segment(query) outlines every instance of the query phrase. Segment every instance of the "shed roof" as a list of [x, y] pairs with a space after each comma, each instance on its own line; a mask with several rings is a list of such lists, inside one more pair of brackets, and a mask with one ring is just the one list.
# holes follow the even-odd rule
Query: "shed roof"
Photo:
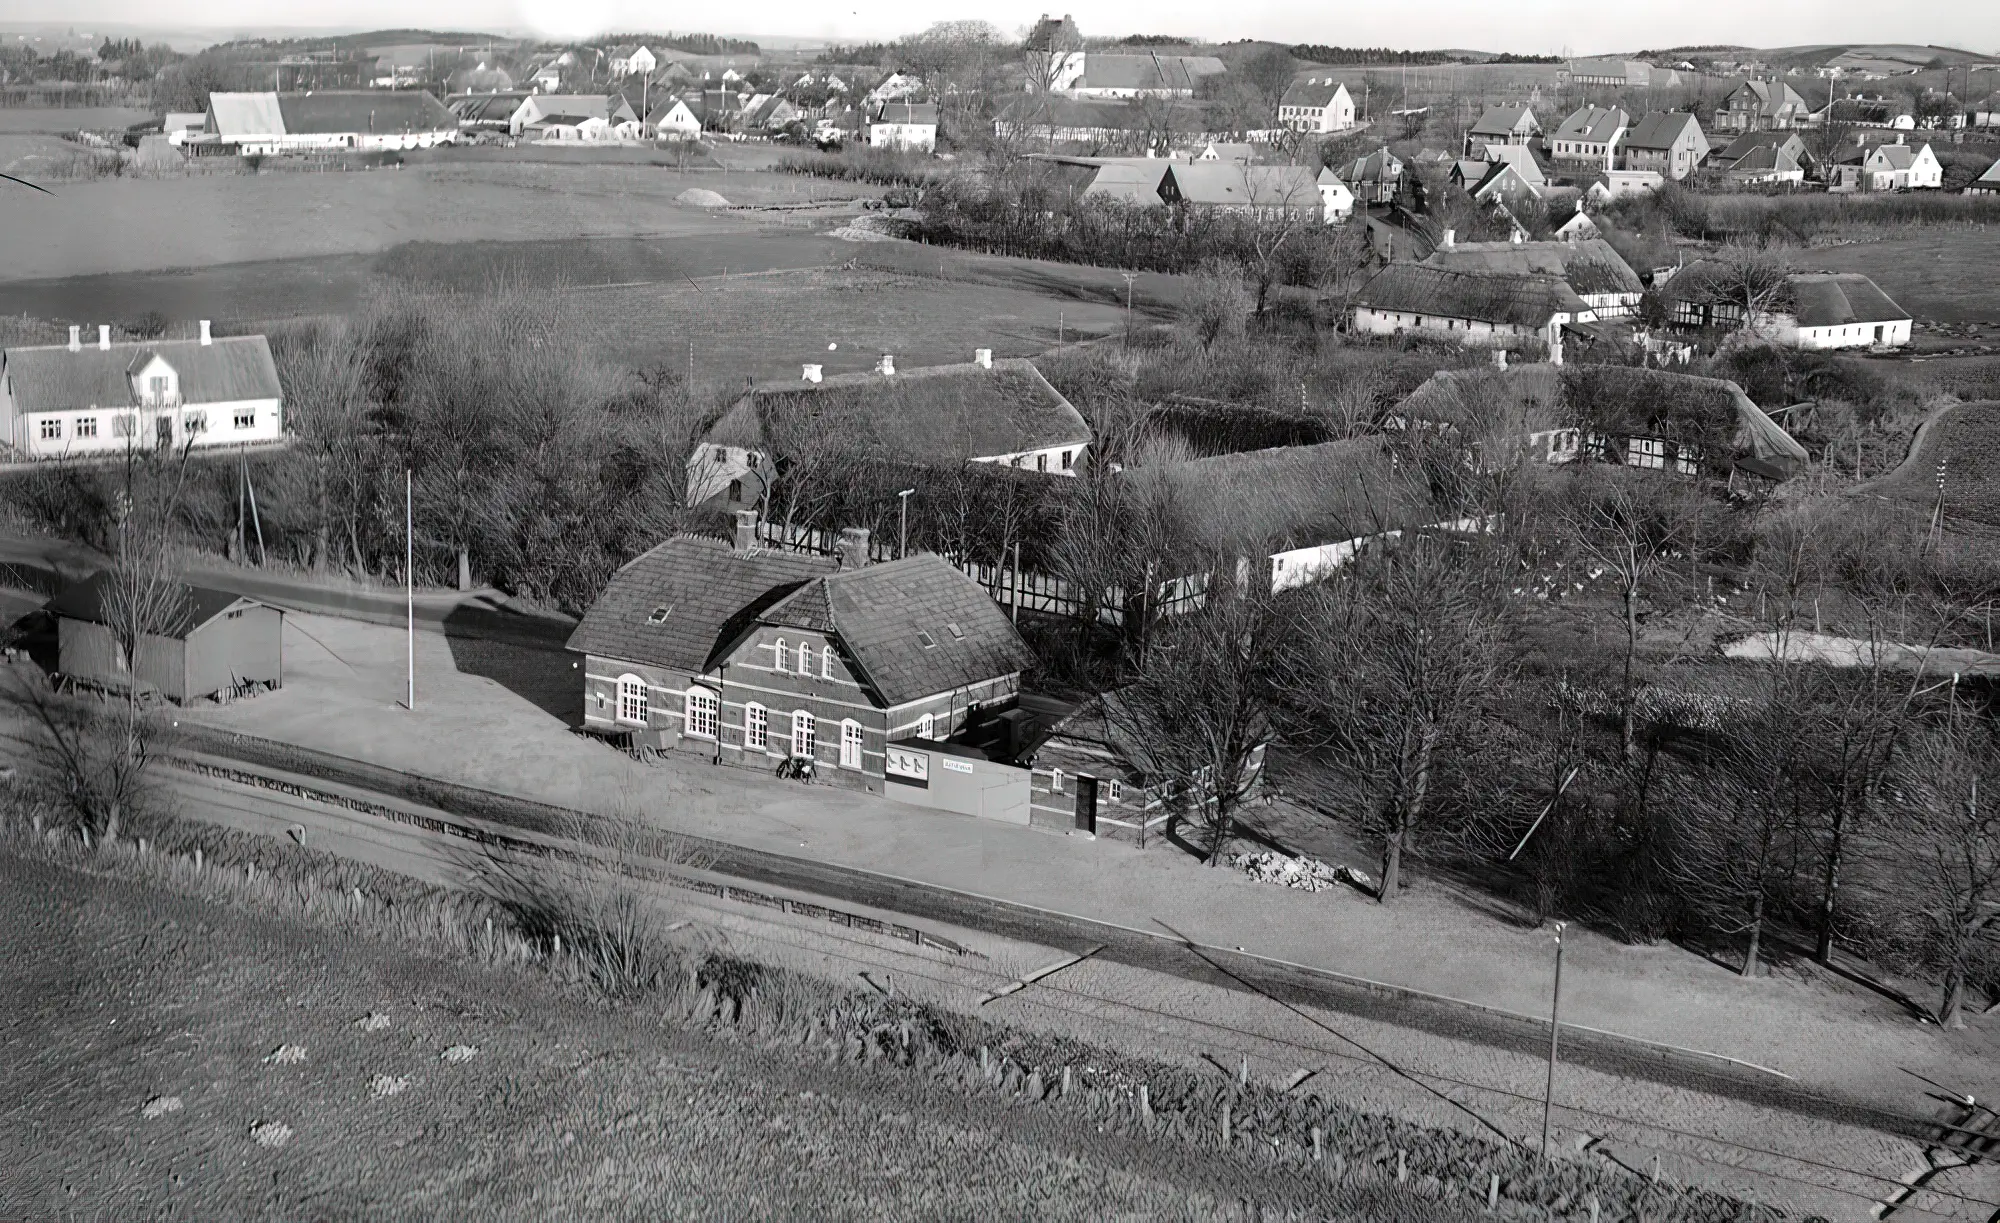
[[724, 541], [698, 536], [675, 536], [629, 562], [615, 574], [568, 639], [567, 649], [630, 662], [675, 668], [698, 674], [709, 669], [716, 655], [760, 614], [811, 580], [837, 568], [832, 558], [767, 550], [738, 552]]
[[228, 140], [250, 137], [282, 135], [286, 130], [277, 94], [272, 92], [218, 92], [210, 93], [207, 129]]
[[178, 375], [181, 396], [187, 405], [281, 398], [281, 387], [265, 336], [218, 337], [206, 346], [194, 340], [122, 342], [103, 350], [91, 343], [72, 353], [65, 344], [12, 348], [0, 352], [0, 367], [11, 380], [17, 412], [53, 411], [95, 407], [135, 406], [140, 402], [132, 377], [154, 354], [162, 358]]
[[1149, 159], [1150, 166], [1123, 161], [1107, 163], [1096, 167], [1081, 194], [1082, 198], [1105, 198], [1143, 206], [1157, 206], [1163, 202], [1160, 189], [1168, 164], [1164, 159]]
[[1413, 263], [1396, 263], [1384, 268], [1361, 289], [1356, 298], [1356, 305], [1373, 309], [1532, 327], [1545, 327], [1556, 313], [1583, 314], [1590, 309], [1561, 278], [1551, 275], [1518, 275], [1463, 272]]
[[759, 623], [792, 626], [836, 634], [867, 681], [887, 704], [893, 705], [1026, 670], [1035, 658], [1000, 608], [976, 582], [934, 554], [926, 553], [817, 577], [757, 617]]
[[[240, 604], [265, 605], [240, 594], [182, 583], [171, 595], [159, 622], [160, 631], [154, 635], [182, 640], [224, 612]], [[46, 604], [46, 609], [59, 617], [102, 625], [111, 623], [117, 588], [111, 570], [101, 570], [90, 577], [72, 584]]]
[[1693, 115], [1685, 112], [1652, 112], [1640, 119], [1632, 128], [1623, 142], [1625, 147], [1656, 151], [1672, 149], [1691, 127], [1699, 134], [1699, 124]]
[[821, 430], [847, 448], [880, 453], [917, 464], [950, 464], [1088, 442], [1092, 434], [1080, 414], [1027, 359], [1000, 359], [989, 369], [970, 363], [917, 368], [890, 375], [860, 373], [830, 376], [819, 383], [760, 383], [723, 413], [703, 438], [708, 443], [757, 447], [779, 445], [800, 429]]

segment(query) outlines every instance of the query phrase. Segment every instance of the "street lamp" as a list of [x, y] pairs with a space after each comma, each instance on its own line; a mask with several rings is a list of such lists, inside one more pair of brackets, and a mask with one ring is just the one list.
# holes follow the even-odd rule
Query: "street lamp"
[[907, 512], [908, 498], [916, 489], [911, 488], [899, 491], [896, 495], [899, 499], [899, 539], [898, 560], [906, 556], [907, 544]]

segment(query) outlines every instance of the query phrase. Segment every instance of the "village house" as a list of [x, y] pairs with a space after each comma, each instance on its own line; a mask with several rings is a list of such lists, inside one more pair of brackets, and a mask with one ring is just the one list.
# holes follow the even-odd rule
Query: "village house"
[[701, 123], [684, 98], [670, 98], [645, 119], [645, 128], [654, 138], [664, 140], [697, 140], [701, 133]]
[[658, 59], [646, 46], [626, 44], [614, 47], [605, 53], [606, 68], [613, 77], [642, 76], [652, 74], [658, 66]]
[[1213, 162], [1219, 161], [1232, 162], [1248, 165], [1257, 161], [1257, 147], [1247, 142], [1220, 142], [1211, 140], [1191, 160]]
[[716, 499], [731, 508], [761, 505], [785, 463], [833, 454], [868, 455], [919, 466], [954, 467], [968, 462], [996, 464], [1058, 476], [1073, 476], [1084, 461], [1093, 436], [1082, 416], [1027, 359], [994, 359], [989, 349], [979, 349], [973, 362], [897, 371], [889, 356], [873, 372], [826, 376], [819, 365], [805, 365], [799, 382], [755, 384], [708, 428], [688, 458], [687, 493], [690, 506]]
[[896, 149], [909, 152], [933, 153], [936, 147], [938, 123], [937, 106], [933, 103], [892, 102], [885, 104], [868, 124], [867, 140], [870, 147]]
[[1942, 167], [1928, 142], [1918, 148], [1910, 146], [1900, 138], [1895, 143], [1881, 144], [1870, 150], [1861, 164], [1860, 189], [1866, 192], [1882, 192], [1942, 188]]
[[1710, 164], [1726, 170], [1735, 168], [1761, 149], [1771, 149], [1784, 153], [1797, 166], [1810, 170], [1814, 164], [1814, 159], [1800, 134], [1794, 130], [1747, 132], [1736, 137], [1726, 146], [1711, 154]]
[[785, 761], [811, 760], [818, 780], [923, 805], [1027, 823], [1026, 774], [950, 741], [1014, 703], [1033, 655], [1000, 609], [974, 581], [932, 553], [873, 563], [866, 530], [844, 531], [838, 558], [775, 551], [762, 546], [754, 512], [736, 514], [734, 541], [684, 535], [669, 539], [620, 568], [577, 626], [566, 647], [584, 657], [583, 729], [591, 733], [657, 751], [697, 753], [719, 763], [773, 771]]
[[426, 148], [457, 141], [460, 123], [426, 91], [319, 91], [307, 93], [216, 93], [210, 94], [210, 106], [203, 132], [184, 138], [184, 147], [195, 153], [239, 153], [243, 155], [266, 155], [339, 150], [378, 151]]
[[865, 94], [865, 100], [872, 108], [893, 102], [907, 102], [923, 96], [927, 91], [924, 80], [918, 75], [901, 71], [889, 71]]
[[1210, 56], [1077, 52], [1069, 59], [1077, 71], [1051, 91], [1082, 99], [1192, 98], [1203, 79], [1224, 74], [1227, 68], [1219, 58]]
[[1598, 222], [1589, 216], [1579, 201], [1573, 214], [1554, 230], [1556, 238], [1566, 241], [1571, 240], [1579, 241], [1600, 237], [1603, 231]]
[[1351, 190], [1357, 201], [1366, 204], [1384, 204], [1393, 200], [1402, 183], [1404, 171], [1403, 163], [1384, 146], [1375, 152], [1356, 159], [1340, 171], [1338, 176]]
[[1714, 115], [1714, 125], [1719, 131], [1734, 132], [1797, 128], [1811, 109], [1800, 94], [1787, 83], [1776, 80], [1746, 80], [1726, 96]]
[[755, 94], [743, 106], [740, 118], [740, 126], [743, 131], [772, 133], [782, 131], [790, 124], [799, 120], [802, 112], [790, 100], [779, 94]]
[[96, 345], [83, 344], [79, 327], [71, 326], [69, 344], [13, 347], [0, 352], [0, 415], [8, 448], [19, 458], [58, 459], [187, 446], [203, 448], [278, 442], [284, 437], [281, 385], [264, 335], [215, 338], [204, 319], [197, 339], [111, 342], [109, 326], [100, 326]]
[[1551, 361], [1560, 364], [1564, 327], [1597, 321], [1594, 312], [1560, 276], [1497, 274], [1461, 271], [1413, 263], [1393, 263], [1379, 271], [1357, 294], [1351, 312], [1350, 328], [1359, 334], [1388, 335], [1414, 331], [1443, 335], [1478, 347], [1509, 347], [1509, 340], [1538, 339], [1548, 346]]
[[1968, 185], [1965, 190], [1967, 194], [1981, 195], [1986, 194], [2000, 194], [2000, 159], [1991, 164], [1980, 177]]
[[1472, 447], [1483, 470], [1523, 461], [1557, 464], [1591, 460], [1638, 468], [1726, 477], [1741, 472], [1776, 481], [1799, 475], [1808, 467], [1808, 452], [1733, 382], [1645, 368], [1593, 365], [1559, 367], [1536, 363], [1501, 369], [1448, 370], [1437, 373], [1393, 409], [1391, 419], [1404, 427], [1424, 423], [1447, 428]]
[[1665, 180], [1659, 172], [1651, 170], [1632, 170], [1612, 169], [1593, 175], [1590, 184], [1584, 189], [1585, 202], [1602, 205], [1616, 200], [1654, 193]]
[[1458, 242], [1453, 230], [1446, 230], [1440, 243], [1420, 264], [1453, 271], [1519, 276], [1553, 276], [1561, 278], [1590, 309], [1598, 320], [1634, 315], [1645, 290], [1644, 282], [1610, 244], [1596, 237], [1554, 241], [1492, 242]]
[[[1801, 273], [1788, 276], [1781, 291], [1748, 324], [1754, 333], [1774, 343], [1809, 349], [1894, 348], [1910, 341], [1912, 318], [1868, 277], [1859, 273]], [[1734, 331], [1745, 327], [1745, 310], [1728, 285], [1719, 283], [1713, 264], [1697, 263], [1684, 268], [1657, 289], [1669, 304], [1672, 324], [1686, 329]]]
[[1476, 146], [1488, 144], [1524, 145], [1543, 131], [1529, 106], [1501, 106], [1487, 108], [1467, 133], [1463, 151], [1469, 155]]
[[1681, 112], [1654, 112], [1646, 115], [1632, 128], [1623, 141], [1623, 169], [1654, 172], [1668, 179], [1678, 181], [1687, 177], [1708, 156], [1710, 145], [1698, 122], [1692, 114]]
[[1567, 116], [1547, 143], [1551, 159], [1561, 164], [1609, 171], [1616, 163], [1617, 146], [1630, 126], [1630, 116], [1620, 108], [1583, 107]]
[[1356, 198], [1352, 190], [1329, 168], [1323, 168], [1317, 176], [1316, 183], [1322, 204], [1323, 220], [1329, 224], [1340, 223], [1352, 216], [1355, 208]]
[[1277, 116], [1280, 126], [1291, 130], [1315, 134], [1324, 134], [1344, 131], [1355, 126], [1355, 104], [1344, 84], [1331, 76], [1311, 75], [1291, 82], [1282, 97]]
[[65, 589], [45, 606], [56, 620], [58, 643], [56, 682], [118, 692], [136, 690], [184, 705], [196, 700], [228, 698], [283, 686], [283, 610], [231, 592], [185, 585], [167, 591], [156, 621], [136, 642], [129, 665], [116, 628], [118, 598], [110, 571], [102, 571]]
[[610, 138], [616, 126], [627, 123], [637, 123], [638, 117], [629, 103], [620, 95], [582, 95], [536, 94], [525, 98], [508, 119], [509, 135], [552, 140], [601, 140]]
[[[1460, 162], [1453, 170], [1452, 181], [1468, 191], [1474, 201], [1481, 204], [1499, 204], [1511, 207], [1538, 200], [1542, 197], [1542, 188], [1536, 180], [1540, 177], [1537, 169], [1533, 179], [1512, 159], [1489, 162]], [[1464, 176], [1462, 172], [1469, 165], [1483, 170], [1476, 182]]]

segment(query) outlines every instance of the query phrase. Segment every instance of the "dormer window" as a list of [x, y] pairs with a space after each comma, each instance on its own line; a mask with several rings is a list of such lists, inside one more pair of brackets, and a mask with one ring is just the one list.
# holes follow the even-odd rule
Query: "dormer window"
[[647, 618], [646, 623], [655, 626], [665, 623], [671, 614], [671, 606], [661, 606], [653, 609]]
[[936, 648], [937, 644], [936, 640], [925, 630], [918, 630], [916, 635], [918, 641], [922, 648], [927, 649], [931, 649]]
[[163, 375], [153, 375], [148, 380], [148, 399], [150, 403], [157, 405], [165, 402], [168, 396], [169, 379]]

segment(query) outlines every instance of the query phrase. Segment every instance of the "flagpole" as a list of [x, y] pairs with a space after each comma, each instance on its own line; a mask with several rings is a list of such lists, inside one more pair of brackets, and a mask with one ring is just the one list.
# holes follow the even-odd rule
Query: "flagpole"
[[406, 600], [407, 684], [406, 708], [415, 711], [414, 663], [414, 640], [413, 515], [413, 477], [411, 471], [406, 468]]

